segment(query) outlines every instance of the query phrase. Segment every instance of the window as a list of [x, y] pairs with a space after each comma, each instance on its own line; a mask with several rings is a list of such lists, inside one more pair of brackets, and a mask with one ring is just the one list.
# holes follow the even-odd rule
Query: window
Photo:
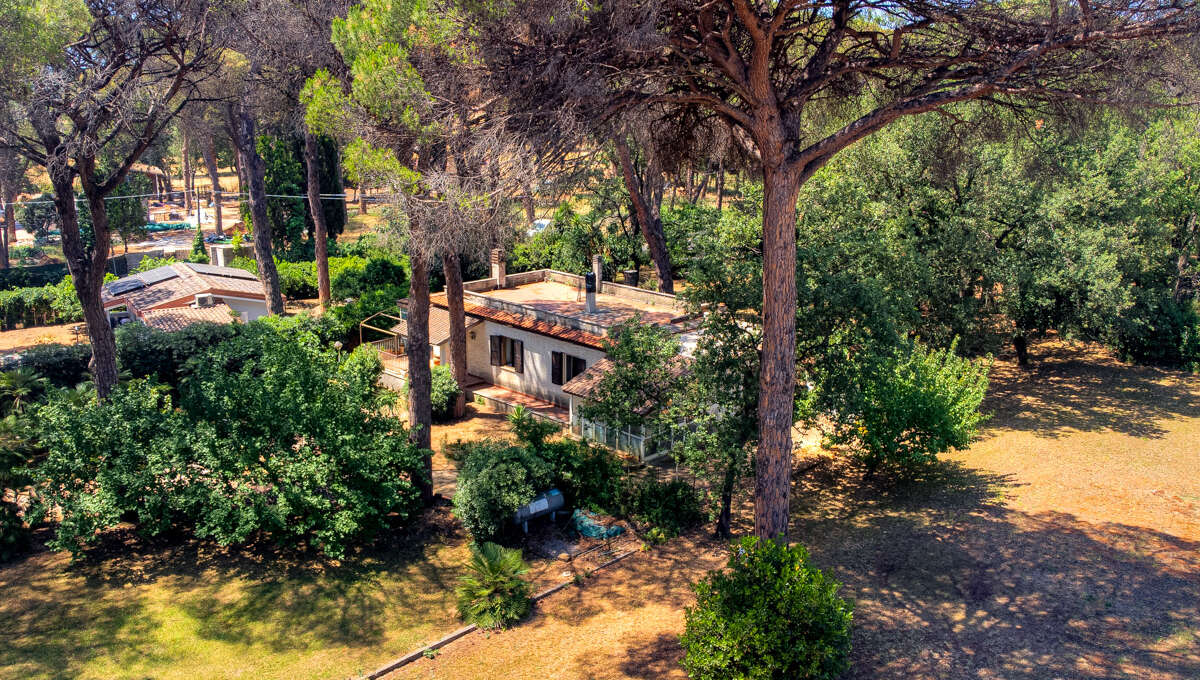
[[553, 384], [558, 385], [564, 385], [572, 379], [586, 370], [586, 361], [578, 357], [560, 352], [552, 352], [552, 359], [551, 376]]
[[517, 373], [523, 373], [523, 342], [506, 336], [494, 335], [488, 337], [490, 342], [490, 365], [495, 366], [505, 366], [513, 368]]

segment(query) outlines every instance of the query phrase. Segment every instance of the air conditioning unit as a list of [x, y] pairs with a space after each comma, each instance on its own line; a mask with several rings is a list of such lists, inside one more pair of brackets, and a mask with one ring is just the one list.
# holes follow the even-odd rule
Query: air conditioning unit
[[208, 308], [213, 307], [216, 303], [214, 295], [210, 293], [204, 293], [200, 294], [197, 294], [195, 298], [195, 306], [198, 308]]

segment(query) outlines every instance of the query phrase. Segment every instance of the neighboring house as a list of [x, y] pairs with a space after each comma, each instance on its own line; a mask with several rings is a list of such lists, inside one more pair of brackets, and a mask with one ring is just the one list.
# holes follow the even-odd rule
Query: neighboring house
[[[467, 357], [470, 396], [507, 408], [520, 404], [581, 434], [583, 425], [574, 411], [585, 394], [569, 389], [587, 375], [594, 381], [605, 357], [605, 337], [613, 326], [639, 315], [643, 322], [661, 326], [680, 334], [684, 347], [694, 345], [694, 326], [675, 296], [599, 280], [593, 292], [588, 292], [586, 277], [552, 270], [540, 270], [507, 276], [500, 253], [493, 252], [491, 278], [464, 283], [464, 308], [468, 316]], [[431, 295], [431, 339], [438, 360], [448, 361], [448, 303], [444, 293]], [[644, 454], [640, 434], [603, 432], [593, 437], [623, 451]], [[445, 343], [437, 343], [442, 323], [446, 323]], [[401, 336], [407, 335], [407, 327], [399, 324], [393, 329]], [[594, 264], [595, 275], [599, 273], [598, 259]]]
[[104, 285], [102, 300], [113, 326], [136, 321], [162, 330], [173, 331], [197, 322], [231, 323], [237, 320], [248, 322], [268, 314], [263, 285], [254, 274], [241, 269], [191, 263], [176, 263], [129, 276]]

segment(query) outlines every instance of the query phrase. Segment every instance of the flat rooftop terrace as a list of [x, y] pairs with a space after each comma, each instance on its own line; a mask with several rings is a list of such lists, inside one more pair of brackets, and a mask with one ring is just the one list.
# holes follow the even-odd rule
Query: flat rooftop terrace
[[596, 293], [597, 312], [589, 313], [586, 308], [585, 295], [582, 289], [555, 281], [539, 281], [510, 288], [496, 289], [481, 294], [487, 297], [502, 300], [538, 310], [576, 319], [605, 327], [610, 327], [627, 320], [640, 313], [646, 323], [667, 325], [682, 314], [679, 310], [654, 304], [647, 301], [626, 298], [606, 293]]
[[645, 323], [669, 327], [677, 332], [684, 330], [685, 312], [675, 296], [603, 281], [596, 295], [596, 311], [588, 312], [583, 277], [553, 270], [540, 270], [505, 276], [505, 287], [497, 288], [495, 278], [465, 283], [466, 302], [485, 306], [515, 314], [531, 316], [545, 322], [569, 327], [603, 337], [611, 327], [639, 315]]

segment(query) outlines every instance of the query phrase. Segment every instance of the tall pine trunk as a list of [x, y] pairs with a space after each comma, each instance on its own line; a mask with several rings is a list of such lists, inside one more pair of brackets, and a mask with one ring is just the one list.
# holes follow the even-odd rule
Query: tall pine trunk
[[307, 196], [315, 227], [314, 239], [315, 261], [317, 272], [319, 301], [323, 308], [328, 308], [331, 299], [329, 267], [327, 245], [327, 226], [324, 212], [320, 197], [317, 142], [316, 138], [310, 131], [304, 133], [304, 157], [307, 174]]
[[10, 265], [10, 249], [15, 240], [15, 212], [13, 204], [14, 199], [6, 189], [6, 194], [4, 202], [3, 218], [4, 222], [0, 229], [3, 233], [3, 268], [7, 269]]
[[236, 146], [246, 177], [253, 230], [255, 255], [258, 262], [259, 277], [264, 287], [264, 296], [270, 315], [280, 315], [285, 313], [278, 273], [274, 261], [270, 227], [267, 210], [267, 200], [265, 194], [265, 170], [264, 163], [256, 148], [256, 126], [253, 117], [245, 107], [240, 106], [231, 114], [234, 119], [232, 123], [236, 133]]
[[215, 150], [215, 144], [210, 134], [204, 146], [204, 161], [212, 186], [212, 208], [214, 215], [215, 234], [219, 237], [224, 236], [222, 210], [223, 206], [219, 172]]
[[450, 362], [453, 376], [459, 388], [459, 393], [453, 409], [454, 417], [459, 418], [465, 414], [466, 401], [465, 390], [468, 381], [467, 362], [467, 340], [466, 336], [463, 281], [460, 258], [456, 253], [443, 254], [442, 258], [450, 320]]
[[[652, 259], [655, 265], [660, 291], [673, 294], [674, 290], [672, 270], [660, 216], [661, 200], [661, 188], [657, 191], [649, 191], [637, 178], [626, 142], [617, 135], [613, 139], [625, 184], [633, 204], [636, 219], [646, 240]], [[647, 170], [647, 181], [662, 181], [661, 174], [656, 167], [650, 166]], [[648, 200], [647, 193], [652, 193], [652, 198], [657, 198], [657, 205], [652, 205]]]
[[89, 366], [98, 396], [103, 399], [110, 395], [118, 380], [115, 337], [102, 303], [101, 292], [109, 250], [110, 234], [103, 197], [87, 191], [89, 187], [85, 184], [93, 224], [94, 244], [91, 254], [87, 252], [80, 232], [78, 212], [75, 200], [73, 176], [70, 172], [52, 171], [51, 176], [64, 253], [75, 290], [83, 311], [92, 350]]
[[194, 193], [192, 163], [190, 149], [190, 140], [185, 130], [181, 128], [182, 150], [182, 166], [184, 190], [184, 208], [189, 218], [194, 208], [193, 197]]
[[423, 500], [427, 503], [432, 500], [431, 425], [432, 427], [430, 350], [428, 324], [430, 304], [429, 291], [428, 263], [424, 254], [417, 248], [410, 254], [411, 278], [407, 317], [408, 339], [407, 346], [409, 383], [408, 387], [410, 440], [424, 451], [422, 478], [416, 481]]
[[777, 166], [766, 166], [764, 170], [763, 263], [763, 335], [759, 403], [758, 407], [760, 439], [757, 456], [755, 496], [755, 534], [761, 538], [786, 537], [788, 531], [795, 378], [795, 322], [797, 298], [795, 277], [796, 227], [795, 211], [801, 182], [795, 171]]

